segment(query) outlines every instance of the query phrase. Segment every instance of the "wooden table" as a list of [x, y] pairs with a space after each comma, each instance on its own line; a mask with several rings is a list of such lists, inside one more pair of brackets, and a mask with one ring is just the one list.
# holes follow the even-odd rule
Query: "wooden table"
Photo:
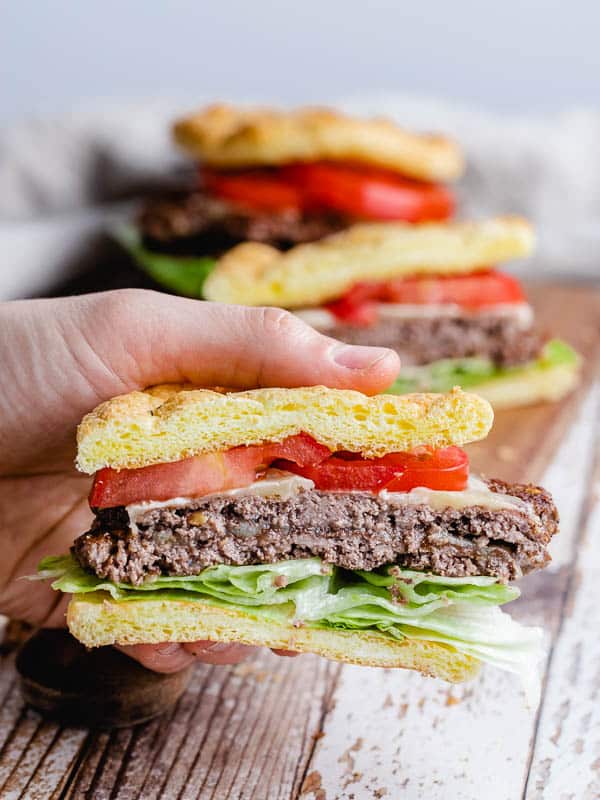
[[399, 798], [414, 800], [589, 800], [600, 797], [600, 383], [597, 379], [600, 344], [600, 299], [591, 289], [534, 287], [531, 294], [543, 320], [568, 337], [587, 357], [584, 389], [565, 403], [498, 415], [496, 430], [486, 444], [473, 447], [473, 461], [489, 474], [541, 480], [554, 493], [562, 515], [562, 531], [553, 544], [553, 567], [523, 581], [523, 598], [513, 604], [512, 614], [528, 624], [541, 624], [546, 632], [542, 698], [539, 709], [528, 707], [517, 682], [507, 674], [485, 668], [478, 680], [458, 688], [408, 672], [344, 666], [309, 656], [286, 660], [263, 651], [249, 662], [230, 668], [199, 666], [187, 691], [170, 713], [151, 722], [109, 733], [60, 726], [23, 707], [16, 679], [13, 653], [2, 655], [0, 670], [0, 798], [144, 798], [246, 798], [250, 800]]

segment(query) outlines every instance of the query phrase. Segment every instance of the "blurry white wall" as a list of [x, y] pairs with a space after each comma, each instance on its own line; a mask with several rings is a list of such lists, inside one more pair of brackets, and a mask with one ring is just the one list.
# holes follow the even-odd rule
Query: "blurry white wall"
[[0, 299], [42, 291], [69, 268], [69, 255], [84, 249], [96, 232], [130, 215], [118, 202], [151, 177], [169, 174], [178, 155], [168, 137], [172, 117], [213, 98], [298, 102], [335, 101], [356, 114], [383, 113], [414, 129], [443, 130], [462, 142], [469, 167], [459, 186], [460, 213], [465, 217], [510, 212], [528, 215], [540, 233], [537, 257], [516, 266], [527, 275], [597, 278], [600, 247], [600, 46], [600, 0], [418, 0], [414, 2], [366, 0], [214, 0], [23, 0], [0, 2], [0, 259], [12, 268], [0, 270]]
[[0, 4], [0, 119], [13, 120], [21, 115], [59, 113], [89, 104], [92, 99], [122, 100], [197, 96], [259, 97], [294, 102], [319, 100], [374, 89], [385, 89], [444, 97], [494, 111], [548, 111], [600, 103], [600, 2], [596, 0], [422, 0], [415, 2], [368, 0], [212, 0], [104, 0], [100, 2], [74, 2], [70, 0], [22, 0]]

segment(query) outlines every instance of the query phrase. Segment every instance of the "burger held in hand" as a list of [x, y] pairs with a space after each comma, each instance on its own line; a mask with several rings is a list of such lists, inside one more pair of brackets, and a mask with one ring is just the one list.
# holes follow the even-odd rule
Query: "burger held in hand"
[[177, 386], [162, 386], [113, 398], [85, 417], [78, 433], [78, 467], [94, 476], [89, 501], [95, 516], [92, 527], [75, 541], [70, 554], [47, 557], [40, 565], [38, 577], [53, 580], [54, 589], [72, 594], [66, 621], [72, 633], [87, 646], [212, 640], [281, 648], [364, 665], [407, 668], [455, 682], [473, 678], [484, 661], [530, 680], [535, 673], [541, 631], [516, 624], [501, 608], [520, 594], [512, 581], [548, 564], [547, 544], [557, 531], [557, 512], [549, 494], [540, 488], [471, 476], [464, 444], [485, 437], [492, 423], [492, 409], [485, 399], [456, 390], [448, 394], [368, 397], [353, 391], [314, 387], [225, 393]]

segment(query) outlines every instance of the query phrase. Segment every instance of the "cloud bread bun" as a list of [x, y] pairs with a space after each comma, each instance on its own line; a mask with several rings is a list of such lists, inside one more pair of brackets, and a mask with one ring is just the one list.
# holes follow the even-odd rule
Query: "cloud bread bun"
[[331, 659], [369, 666], [412, 669], [452, 682], [461, 682], [472, 678], [479, 672], [480, 662], [443, 644], [416, 639], [399, 641], [375, 631], [355, 631], [294, 627], [292, 618], [260, 619], [239, 609], [222, 607], [198, 601], [180, 601], [169, 599], [154, 599], [116, 602], [103, 592], [73, 596], [68, 608], [67, 623], [72, 634], [87, 647], [117, 644], [123, 645], [141, 643], [184, 642], [203, 640], [239, 643], [314, 653]]
[[373, 223], [357, 225], [313, 243], [299, 245], [284, 253], [265, 243], [249, 242], [238, 245], [223, 255], [205, 282], [203, 290], [206, 299], [220, 302], [250, 305], [272, 305], [293, 308], [319, 305], [338, 298], [359, 281], [432, 274], [440, 275], [465, 274], [500, 262], [529, 255], [534, 245], [534, 233], [529, 223], [520, 217], [500, 217], [477, 222], [410, 224], [402, 223]]
[[485, 437], [492, 424], [493, 412], [486, 400], [457, 389], [447, 394], [379, 395], [371, 398], [355, 391], [330, 389], [321, 386], [289, 389], [275, 388], [226, 393], [168, 385], [118, 396], [102, 404], [84, 418], [78, 429], [78, 469], [90, 474], [104, 467], [132, 468], [179, 460], [196, 454], [219, 451], [238, 446], [280, 440], [304, 431], [333, 450], [346, 450], [374, 457], [427, 444], [437, 447], [464, 444]]
[[177, 121], [172, 129], [175, 140], [189, 155], [217, 168], [237, 168], [283, 164], [300, 161], [333, 160], [352, 161], [391, 169], [411, 177], [428, 181], [449, 181], [460, 177], [464, 168], [463, 154], [454, 142], [441, 136], [408, 132], [386, 119], [358, 119], [333, 110], [309, 107], [291, 111], [223, 105], [213, 105]]
[[542, 370], [533, 367], [529, 370], [524, 368], [516, 371], [514, 375], [505, 375], [476, 385], [472, 390], [489, 401], [496, 410], [525, 406], [545, 402], [555, 402], [561, 399], [571, 392], [577, 385], [580, 379], [580, 364], [560, 364]]

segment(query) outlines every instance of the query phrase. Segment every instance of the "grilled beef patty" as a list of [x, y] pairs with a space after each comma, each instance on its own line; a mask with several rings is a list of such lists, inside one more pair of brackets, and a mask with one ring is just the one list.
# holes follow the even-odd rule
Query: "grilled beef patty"
[[489, 489], [525, 500], [531, 512], [510, 509], [490, 510], [476, 506], [458, 510], [396, 504], [387, 497], [362, 493], [342, 493], [303, 490], [289, 499], [248, 495], [200, 498], [184, 508], [164, 507], [147, 511], [131, 530], [127, 510], [123, 507], [99, 511], [91, 530], [79, 537], [71, 550], [82, 567], [112, 581], [139, 584], [149, 577], [160, 575], [191, 576], [214, 564], [246, 565], [317, 556], [343, 568], [370, 570], [392, 563], [445, 576], [493, 575], [506, 582], [545, 565], [550, 558], [545, 547], [557, 529], [558, 515], [549, 493], [531, 485], [512, 485], [499, 481], [488, 481]]
[[144, 243], [150, 249], [175, 255], [209, 256], [219, 254], [243, 241], [259, 241], [285, 249], [304, 242], [313, 241], [340, 230], [350, 224], [341, 217], [331, 214], [307, 214], [291, 209], [279, 212], [255, 211], [238, 207], [211, 197], [200, 190], [170, 192], [149, 201], [139, 214], [138, 221]]
[[338, 324], [326, 330], [327, 335], [351, 344], [391, 347], [399, 353], [404, 365], [421, 365], [448, 358], [484, 357], [490, 359], [499, 366], [513, 366], [525, 363], [538, 357], [544, 342], [539, 332], [533, 329], [526, 329], [513, 317], [490, 310], [486, 313], [399, 319], [385, 318], [368, 327], [360, 327], [347, 324]]

